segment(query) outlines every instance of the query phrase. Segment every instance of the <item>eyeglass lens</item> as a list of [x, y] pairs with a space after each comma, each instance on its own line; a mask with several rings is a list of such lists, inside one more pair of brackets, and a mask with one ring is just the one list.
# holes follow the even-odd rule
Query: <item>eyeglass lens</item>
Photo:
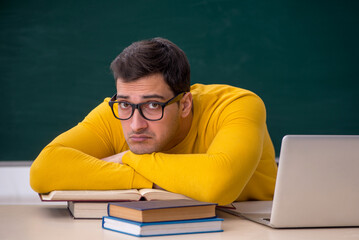
[[[139, 104], [138, 109], [143, 117], [150, 120], [157, 120], [162, 118], [163, 110], [161, 105], [154, 103], [148, 102], [150, 103], [145, 103]], [[117, 117], [121, 119], [127, 119], [131, 118], [133, 114], [136, 106], [127, 102], [117, 102], [113, 104], [113, 109], [116, 116]]]

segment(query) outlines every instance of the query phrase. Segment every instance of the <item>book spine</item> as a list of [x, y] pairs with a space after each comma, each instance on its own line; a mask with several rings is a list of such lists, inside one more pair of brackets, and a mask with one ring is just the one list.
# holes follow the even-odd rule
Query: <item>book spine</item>
[[110, 203], [108, 203], [107, 206], [107, 215], [110, 216]]

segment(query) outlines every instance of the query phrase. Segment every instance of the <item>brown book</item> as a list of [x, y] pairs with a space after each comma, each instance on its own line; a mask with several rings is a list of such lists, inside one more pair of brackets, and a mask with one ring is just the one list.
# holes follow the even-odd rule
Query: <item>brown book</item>
[[182, 200], [152, 201], [126, 202], [116, 203], [109, 203], [108, 208], [108, 215], [114, 217], [135, 221], [140, 222], [148, 222], [171, 221], [185, 220], [207, 218], [215, 217], [215, 210], [216, 204], [196, 201], [194, 200]]

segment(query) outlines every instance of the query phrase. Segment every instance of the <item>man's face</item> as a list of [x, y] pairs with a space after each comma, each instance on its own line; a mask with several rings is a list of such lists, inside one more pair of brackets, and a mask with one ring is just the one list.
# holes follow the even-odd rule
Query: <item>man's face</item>
[[[157, 121], [150, 121], [143, 118], [137, 108], [134, 112], [133, 116], [127, 120], [121, 120], [124, 135], [127, 143], [130, 149], [133, 153], [140, 154], [165, 151], [171, 149], [178, 141], [177, 136], [179, 135], [180, 117], [178, 104], [174, 103], [165, 107], [163, 118]], [[120, 101], [122, 100], [130, 103], [137, 104], [145, 102], [165, 102], [174, 97], [174, 95], [165, 81], [162, 74], [156, 74], [144, 77], [134, 81], [126, 83], [119, 78], [116, 83], [117, 93], [117, 100]]]

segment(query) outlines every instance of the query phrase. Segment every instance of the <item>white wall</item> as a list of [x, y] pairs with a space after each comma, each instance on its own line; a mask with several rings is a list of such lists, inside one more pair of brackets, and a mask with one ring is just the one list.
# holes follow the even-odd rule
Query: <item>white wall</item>
[[31, 204], [50, 204], [41, 202], [39, 197], [37, 193], [32, 190], [29, 183], [29, 176], [30, 166], [0, 166], [0, 204], [26, 204], [24, 205]]

